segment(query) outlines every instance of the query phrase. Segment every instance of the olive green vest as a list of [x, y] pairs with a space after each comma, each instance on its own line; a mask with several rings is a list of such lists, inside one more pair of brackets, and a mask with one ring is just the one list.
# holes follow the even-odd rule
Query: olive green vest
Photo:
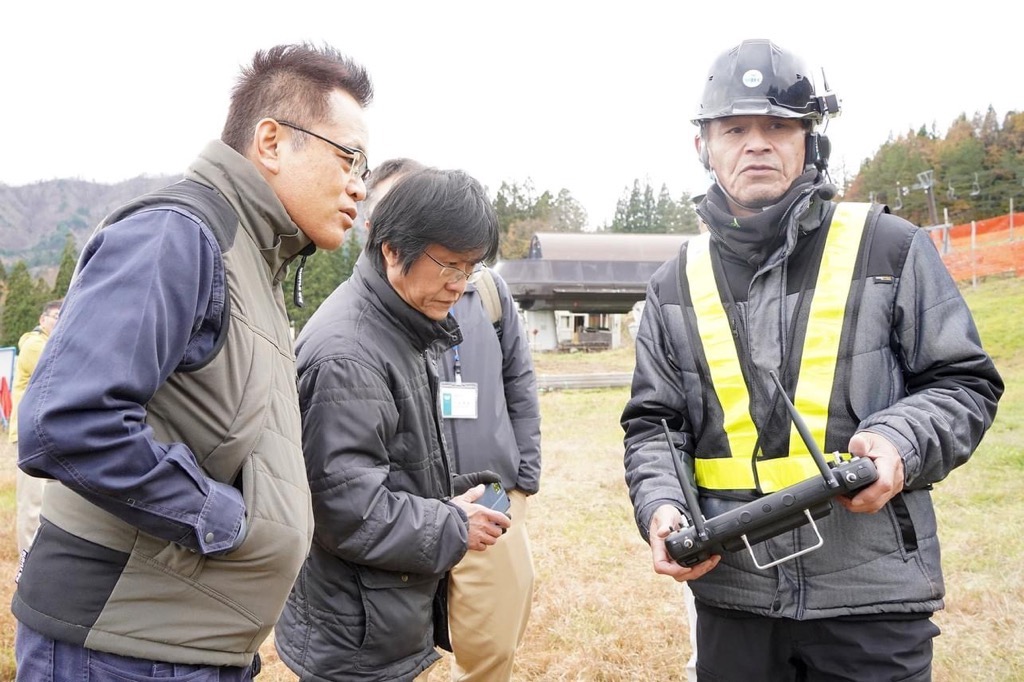
[[[143, 533], [58, 484], [47, 486], [42, 516], [74, 535], [131, 556], [86, 640], [87, 647], [148, 659], [246, 667], [274, 626], [310, 546], [314, 521], [303, 459], [292, 341], [280, 284], [289, 254], [268, 254], [270, 249], [281, 250], [281, 236], [254, 199], [273, 204], [276, 200], [247, 160], [215, 142], [193, 168], [192, 177], [213, 185], [223, 194], [217, 216], [203, 219], [214, 232], [223, 253], [229, 304], [226, 338], [214, 358], [202, 366], [174, 373], [147, 404], [147, 421], [158, 441], [187, 443], [208, 476], [223, 483], [239, 482], [246, 505], [247, 535], [241, 547], [225, 556], [203, 556], [183, 547]], [[168, 204], [167, 193], [155, 192], [119, 210], [104, 223]], [[292, 231], [285, 240], [292, 255], [307, 243], [278, 202], [275, 207]], [[239, 175], [256, 187], [240, 187]]]

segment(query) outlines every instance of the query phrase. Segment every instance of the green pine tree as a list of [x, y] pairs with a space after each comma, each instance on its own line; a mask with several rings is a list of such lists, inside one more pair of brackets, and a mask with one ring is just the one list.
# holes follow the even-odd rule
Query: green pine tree
[[34, 328], [38, 323], [41, 309], [48, 297], [48, 287], [41, 289], [38, 283], [33, 280], [24, 261], [18, 261], [11, 270], [7, 282], [7, 295], [2, 315], [2, 332], [0, 332], [0, 347], [16, 345], [22, 334]]
[[609, 231], [624, 233], [652, 233], [697, 232], [697, 218], [689, 199], [689, 195], [684, 193], [678, 203], [672, 199], [666, 186], [663, 185], [656, 200], [652, 185], [648, 181], [643, 183], [637, 178], [628, 194], [619, 199], [611, 226]]
[[62, 299], [67, 293], [77, 262], [78, 253], [74, 236], [69, 233], [66, 238], [64, 248], [62, 253], [58, 272], [52, 292], [53, 299]]

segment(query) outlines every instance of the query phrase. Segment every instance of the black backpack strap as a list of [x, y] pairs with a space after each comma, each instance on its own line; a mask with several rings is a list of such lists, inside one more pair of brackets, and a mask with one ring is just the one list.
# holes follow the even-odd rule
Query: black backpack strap
[[222, 251], [226, 251], [231, 248], [238, 228], [238, 219], [233, 208], [217, 190], [192, 180], [185, 179], [144, 196], [142, 200], [145, 206], [174, 205], [183, 207], [196, 215], [214, 234]]

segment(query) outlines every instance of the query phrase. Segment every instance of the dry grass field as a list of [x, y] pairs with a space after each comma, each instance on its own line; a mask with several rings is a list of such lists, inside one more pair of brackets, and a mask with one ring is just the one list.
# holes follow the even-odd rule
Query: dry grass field
[[[526, 682], [590, 681], [623, 682], [680, 680], [690, 650], [679, 586], [650, 570], [649, 551], [636, 532], [622, 474], [621, 430], [617, 421], [629, 389], [615, 389], [547, 392], [542, 395], [544, 470], [541, 492], [531, 500], [528, 517], [538, 577], [532, 620], [518, 660], [514, 680]], [[935, 618], [943, 633], [936, 641], [934, 679], [938, 682], [980, 682], [1024, 680], [1024, 542], [1020, 530], [1024, 525], [1024, 447], [1020, 444], [1024, 414], [1024, 347], [1019, 317], [1006, 312], [1024, 310], [1024, 280], [1015, 280], [965, 292], [1008, 386], [995, 425], [972, 461], [935, 488], [947, 583], [947, 609]], [[0, 569], [8, 578], [0, 581], [0, 600], [9, 603], [15, 566], [13, 472], [12, 453], [0, 453], [0, 520], [9, 531], [0, 541]], [[619, 371], [632, 367], [629, 352], [537, 356], [538, 371]], [[0, 680], [13, 679], [13, 621], [7, 608], [0, 608]], [[296, 678], [275, 658], [270, 640], [262, 648], [266, 663], [260, 682], [293, 682]], [[447, 680], [447, 665], [444, 661], [432, 670], [432, 682]]]

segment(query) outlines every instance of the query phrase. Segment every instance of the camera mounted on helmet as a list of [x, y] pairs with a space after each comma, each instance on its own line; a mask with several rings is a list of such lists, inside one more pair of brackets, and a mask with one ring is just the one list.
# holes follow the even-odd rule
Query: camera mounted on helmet
[[[806, 165], [813, 165], [823, 172], [827, 167], [830, 145], [826, 136], [813, 131], [815, 126], [839, 114], [841, 108], [838, 96], [828, 91], [827, 83], [823, 84], [824, 93], [818, 94], [810, 70], [804, 61], [797, 56], [782, 49], [768, 39], [750, 39], [720, 54], [710, 68], [696, 115], [691, 121], [703, 128], [705, 121], [732, 116], [758, 115], [804, 119], [808, 125]], [[707, 169], [706, 145], [702, 145], [701, 160]]]

